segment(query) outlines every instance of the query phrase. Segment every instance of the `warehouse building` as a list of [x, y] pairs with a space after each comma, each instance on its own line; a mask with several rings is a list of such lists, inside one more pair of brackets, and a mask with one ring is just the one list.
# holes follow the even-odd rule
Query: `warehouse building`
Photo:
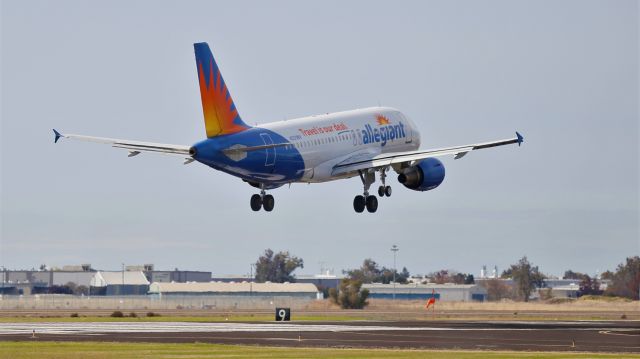
[[151, 271], [145, 272], [145, 274], [150, 283], [157, 282], [166, 282], [164, 283], [173, 282], [183, 283], [188, 282], [210, 282], [212, 277], [212, 273], [203, 271], [191, 271], [179, 270], [177, 269], [173, 271]]
[[14, 295], [26, 295], [42, 293], [47, 293], [56, 287], [62, 287], [72, 283], [74, 287], [81, 286], [89, 287], [90, 281], [96, 272], [83, 270], [81, 266], [76, 266], [79, 268], [71, 268], [65, 267], [61, 270], [26, 270], [4, 271], [0, 272], [0, 293]]
[[481, 286], [473, 284], [466, 285], [450, 284], [420, 284], [416, 283], [408, 284], [396, 284], [394, 289], [394, 284], [386, 284], [375, 283], [371, 284], [363, 284], [362, 289], [368, 289], [370, 293], [369, 298], [376, 299], [392, 299], [395, 292], [395, 298], [401, 300], [425, 300], [434, 297], [438, 300], [445, 301], [482, 301], [486, 300], [487, 292], [485, 288]]
[[322, 293], [319, 293], [315, 285], [308, 283], [272, 283], [268, 282], [264, 283], [242, 282], [220, 282], [198, 283], [193, 282], [187, 283], [171, 283], [155, 282], [150, 285], [149, 294], [160, 296], [200, 295], [213, 296], [242, 296], [265, 297], [277, 297], [282, 296], [312, 299], [322, 298]]
[[329, 273], [323, 273], [325, 274], [305, 275], [300, 275], [296, 276], [296, 283], [310, 283], [316, 285], [317, 288], [320, 289], [338, 288], [341, 280], [344, 279], [344, 275], [336, 275]]
[[144, 295], [148, 292], [149, 286], [149, 282], [142, 271], [117, 271], [113, 272], [101, 271], [97, 271], [90, 282], [90, 293], [93, 295]]

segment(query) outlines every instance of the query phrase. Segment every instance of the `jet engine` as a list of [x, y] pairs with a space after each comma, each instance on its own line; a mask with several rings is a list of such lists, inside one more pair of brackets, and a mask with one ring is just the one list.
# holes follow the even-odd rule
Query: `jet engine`
[[445, 176], [445, 168], [441, 161], [435, 158], [428, 158], [421, 161], [415, 165], [410, 167], [404, 168], [398, 177], [398, 181], [406, 187], [413, 190], [422, 191], [426, 191], [434, 189], [440, 185], [443, 181]]

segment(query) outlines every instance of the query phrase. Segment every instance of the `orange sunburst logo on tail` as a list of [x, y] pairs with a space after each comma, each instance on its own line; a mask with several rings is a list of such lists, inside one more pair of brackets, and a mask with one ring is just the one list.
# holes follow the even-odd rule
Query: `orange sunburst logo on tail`
[[377, 115], [376, 118], [377, 124], [381, 126], [390, 124], [390, 121], [385, 116], [381, 115]]
[[202, 63], [199, 63], [198, 69], [202, 103], [205, 120], [206, 131], [208, 137], [239, 132], [247, 128], [234, 122], [239, 116], [237, 111], [226, 86], [223, 81], [219, 70], [213, 68], [213, 63], [209, 63], [208, 75], [209, 83], [207, 83]]

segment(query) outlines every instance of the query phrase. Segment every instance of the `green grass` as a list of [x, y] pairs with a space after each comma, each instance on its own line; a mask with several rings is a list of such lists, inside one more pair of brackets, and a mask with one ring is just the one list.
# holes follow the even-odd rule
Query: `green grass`
[[[0, 323], [45, 322], [224, 322], [228, 321], [237, 322], [269, 322], [275, 319], [273, 315], [236, 315], [232, 314], [228, 315], [196, 316], [167, 316], [147, 317], [140, 313], [138, 317], [123, 317], [95, 316], [65, 317], [48, 317], [44, 316], [40, 317], [31, 316], [27, 317], [0, 317]], [[365, 317], [360, 317], [340, 315], [309, 315], [295, 316], [291, 319], [295, 321], [344, 321], [365, 320]]]
[[76, 359], [142, 358], [188, 359], [209, 358], [299, 358], [389, 358], [459, 358], [464, 359], [487, 358], [515, 358], [519, 359], [530, 358], [640, 358], [640, 355], [577, 353], [508, 352], [470, 351], [444, 351], [368, 349], [299, 348], [244, 346], [196, 343], [194, 344], [132, 343], [86, 342], [0, 342], [0, 359], [40, 358], [44, 359], [55, 358]]

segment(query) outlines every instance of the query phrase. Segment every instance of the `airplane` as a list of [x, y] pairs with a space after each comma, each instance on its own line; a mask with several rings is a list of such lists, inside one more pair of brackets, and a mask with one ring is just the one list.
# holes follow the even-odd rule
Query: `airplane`
[[391, 107], [374, 107], [331, 113], [250, 126], [241, 117], [207, 43], [194, 43], [195, 57], [207, 138], [190, 146], [135, 141], [61, 133], [54, 129], [54, 143], [63, 138], [108, 144], [116, 148], [128, 150], [128, 157], [136, 156], [143, 152], [153, 152], [182, 156], [185, 164], [197, 162], [239, 178], [261, 191], [250, 198], [250, 206], [253, 211], [264, 210], [271, 213], [275, 204], [274, 197], [266, 192], [290, 183], [319, 183], [360, 176], [364, 192], [355, 196], [353, 206], [356, 213], [377, 212], [379, 199], [369, 192], [379, 172], [380, 185], [377, 192], [379, 197], [391, 197], [392, 191], [386, 180], [391, 169], [397, 174], [398, 182], [412, 191], [432, 191], [444, 181], [445, 167], [437, 157], [451, 155], [458, 160], [471, 151], [512, 144], [522, 145], [523, 137], [517, 131], [515, 137], [501, 140], [442, 148], [420, 150], [421, 138], [418, 128], [405, 114]]

